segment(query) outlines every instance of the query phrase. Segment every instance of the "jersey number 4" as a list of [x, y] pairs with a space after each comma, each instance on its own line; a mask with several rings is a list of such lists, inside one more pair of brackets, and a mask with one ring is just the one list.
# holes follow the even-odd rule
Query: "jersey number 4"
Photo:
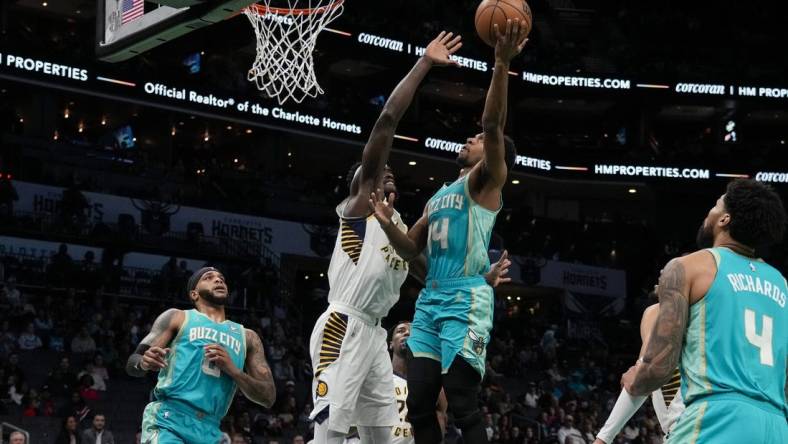
[[762, 315], [762, 331], [760, 335], [756, 333], [756, 323], [755, 319], [756, 315], [754, 311], [749, 309], [744, 309], [744, 316], [745, 334], [748, 341], [759, 349], [760, 353], [760, 361], [761, 365], [774, 366], [774, 360], [772, 348], [773, 326], [773, 319], [766, 315]]
[[431, 223], [430, 225], [428, 246], [431, 252], [433, 242], [440, 242], [440, 249], [448, 249], [449, 222], [449, 218], [442, 218]]

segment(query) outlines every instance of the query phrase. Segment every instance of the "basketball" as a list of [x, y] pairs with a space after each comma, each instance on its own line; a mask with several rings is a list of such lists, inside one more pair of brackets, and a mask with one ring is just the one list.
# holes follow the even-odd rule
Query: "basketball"
[[532, 25], [532, 14], [529, 5], [523, 0], [483, 0], [479, 5], [475, 14], [475, 27], [480, 38], [487, 44], [493, 47], [495, 46], [496, 38], [494, 25], [497, 24], [500, 32], [504, 33], [507, 19], [520, 19], [520, 26], [526, 27], [526, 35], [530, 32]]

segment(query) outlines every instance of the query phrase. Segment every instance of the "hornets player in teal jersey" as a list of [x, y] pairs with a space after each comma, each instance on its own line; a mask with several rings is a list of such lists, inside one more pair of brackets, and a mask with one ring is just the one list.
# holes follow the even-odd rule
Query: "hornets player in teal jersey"
[[157, 318], [148, 334], [128, 360], [126, 370], [131, 376], [142, 377], [149, 371], [159, 371], [158, 382], [153, 392], [155, 400], [146, 406], [143, 416], [141, 441], [146, 444], [216, 444], [220, 439], [219, 421], [225, 416], [238, 387], [253, 402], [269, 407], [274, 403], [276, 393], [270, 369], [266, 361], [260, 337], [254, 332], [226, 319], [224, 307], [229, 292], [221, 271], [211, 267], [205, 267], [194, 273], [188, 281], [187, 291], [195, 308], [190, 310], [168, 309]]
[[731, 444], [788, 444], [788, 431], [786, 399], [786, 372], [788, 357], [788, 312], [786, 305], [788, 287], [784, 275], [757, 257], [757, 252], [780, 242], [785, 232], [786, 214], [781, 198], [767, 185], [753, 180], [739, 180], [730, 183], [725, 193], [709, 212], [699, 231], [698, 244], [703, 250], [669, 261], [661, 275], [658, 290], [659, 312], [644, 354], [622, 378], [623, 387], [633, 396], [643, 396], [667, 382], [678, 365], [681, 373], [681, 393], [687, 407], [668, 437], [668, 444], [698, 443]]
[[439, 391], [443, 388], [456, 423], [462, 431], [463, 442], [472, 444], [488, 442], [477, 399], [485, 367], [486, 347], [489, 340], [493, 317], [493, 291], [482, 276], [490, 269], [488, 246], [494, 222], [502, 204], [501, 192], [516, 156], [514, 144], [503, 132], [506, 119], [508, 77], [510, 61], [525, 47], [526, 33], [517, 20], [508, 22], [505, 31], [496, 29], [495, 66], [482, 117], [483, 133], [469, 139], [457, 157], [462, 169], [456, 182], [447, 184], [430, 199], [421, 218], [407, 234], [392, 224], [394, 195], [390, 194], [387, 201], [380, 190], [370, 195], [370, 205], [394, 248], [405, 260], [412, 260], [426, 248], [428, 268], [426, 287], [419, 297], [408, 343], [408, 415], [417, 443], [437, 443], [443, 440], [435, 412]]

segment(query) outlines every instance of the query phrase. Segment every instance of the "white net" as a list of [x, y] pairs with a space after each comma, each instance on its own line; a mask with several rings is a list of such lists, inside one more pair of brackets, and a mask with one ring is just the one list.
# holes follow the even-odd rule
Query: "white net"
[[254, 63], [248, 74], [248, 80], [256, 83], [257, 88], [270, 97], [276, 97], [280, 105], [289, 99], [299, 103], [307, 97], [315, 97], [323, 92], [315, 77], [313, 58], [313, 52], [318, 34], [343, 11], [343, 0], [287, 0], [287, 6], [278, 8], [271, 5], [272, 0], [265, 0], [256, 7], [244, 9], [244, 12], [254, 27], [257, 43], [256, 55]]

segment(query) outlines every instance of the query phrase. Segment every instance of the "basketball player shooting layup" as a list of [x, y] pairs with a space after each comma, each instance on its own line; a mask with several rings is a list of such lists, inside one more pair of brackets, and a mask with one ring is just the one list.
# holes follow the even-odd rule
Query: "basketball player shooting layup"
[[[669, 381], [658, 389], [651, 393], [652, 402], [657, 418], [664, 433], [668, 435], [685, 408], [679, 389], [680, 381], [680, 370], [675, 369]], [[623, 389], [606, 422], [598, 434], [594, 444], [611, 444], [621, 430], [646, 400], [647, 396], [632, 397], [627, 391]], [[659, 310], [659, 303], [646, 307], [641, 320], [640, 331], [642, 342], [640, 357], [644, 356], [649, 337], [653, 329]], [[655, 292], [650, 293], [656, 297]]]
[[756, 256], [756, 249], [777, 244], [784, 235], [786, 220], [785, 208], [778, 195], [767, 185], [751, 180], [738, 180], [731, 183], [704, 220], [698, 235], [699, 251], [670, 261], [663, 270], [658, 287], [659, 313], [643, 357], [621, 377], [624, 388], [633, 396], [641, 396], [657, 389], [669, 379], [678, 364], [681, 370], [681, 391], [687, 407], [668, 438], [668, 443], [724, 443], [775, 444], [788, 442], [786, 394], [786, 370], [788, 358], [788, 312], [786, 306], [788, 283], [779, 272]]
[[411, 336], [408, 340], [409, 353], [408, 374], [409, 393], [407, 407], [417, 443], [433, 444], [441, 441], [442, 437], [435, 412], [435, 404], [442, 386], [445, 391], [449, 408], [462, 432], [464, 442], [472, 444], [488, 442], [477, 402], [481, 379], [485, 370], [486, 347], [492, 325], [494, 300], [492, 289], [481, 275], [490, 268], [488, 246], [495, 219], [502, 205], [502, 189], [516, 154], [514, 144], [503, 132], [506, 116], [509, 62], [522, 50], [526, 42], [525, 28], [510, 19], [502, 35], [496, 27], [495, 67], [482, 118], [483, 133], [471, 138], [457, 157], [462, 168], [458, 180], [441, 188], [428, 202], [424, 214], [407, 234], [401, 229], [393, 208], [394, 194], [386, 202], [380, 189], [370, 196], [369, 202], [386, 234], [401, 257], [412, 260], [426, 248], [428, 253], [428, 272], [426, 286], [417, 301]]
[[[370, 216], [367, 196], [378, 187], [392, 193], [396, 192], [394, 176], [387, 164], [396, 126], [412, 101], [418, 86], [432, 66], [456, 65], [449, 57], [461, 47], [460, 37], [442, 32], [427, 47], [425, 53], [392, 92], [373, 128], [362, 154], [361, 164], [353, 173], [349, 195], [337, 208], [340, 228], [328, 273], [330, 288], [328, 299], [330, 305], [316, 322], [310, 340], [310, 353], [312, 358], [314, 410], [310, 416], [316, 422], [314, 443], [319, 444], [341, 444], [352, 425], [357, 427], [363, 443], [390, 443], [391, 430], [398, 422], [392, 377], [392, 368], [386, 345], [387, 332], [379, 324], [399, 298], [400, 288], [408, 273], [409, 265], [397, 255], [375, 218]], [[398, 215], [392, 215], [396, 229], [407, 230]]]
[[195, 444], [218, 443], [221, 437], [219, 423], [226, 413], [238, 387], [253, 402], [269, 407], [274, 403], [276, 392], [270, 369], [266, 361], [261, 340], [256, 333], [226, 319], [224, 307], [227, 301], [228, 291], [223, 275], [216, 268], [206, 267], [194, 273], [188, 281], [186, 289], [195, 308], [190, 310], [168, 309], [156, 319], [149, 334], [143, 339], [134, 354], [129, 357], [126, 368], [128, 375], [142, 377], [149, 371], [159, 371], [158, 382], [154, 390], [155, 401], [148, 404], [143, 413], [141, 442], [148, 444]]

